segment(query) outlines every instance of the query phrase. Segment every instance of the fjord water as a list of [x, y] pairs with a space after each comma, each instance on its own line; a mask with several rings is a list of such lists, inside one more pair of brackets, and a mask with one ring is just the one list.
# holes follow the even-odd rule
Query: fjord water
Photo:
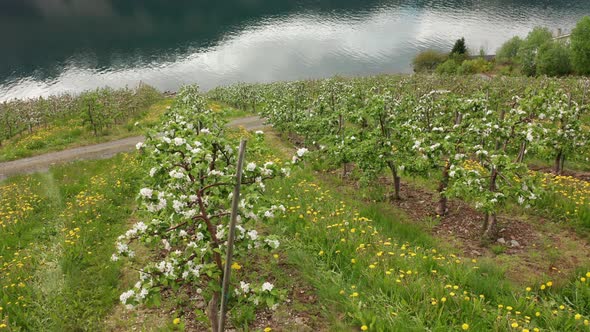
[[470, 49], [493, 54], [502, 42], [514, 35], [524, 36], [535, 26], [545, 26], [553, 30], [569, 31], [582, 16], [590, 14], [590, 1], [584, 0], [214, 0], [1, 0], [0, 8], [0, 100], [79, 91], [105, 86], [119, 87], [134, 86], [143, 81], [162, 90], [176, 90], [181, 84], [198, 83], [205, 89], [236, 82], [262, 82], [343, 75], [406, 72], [411, 72], [411, 59], [417, 52], [429, 48], [448, 50], [456, 39], [464, 36]]

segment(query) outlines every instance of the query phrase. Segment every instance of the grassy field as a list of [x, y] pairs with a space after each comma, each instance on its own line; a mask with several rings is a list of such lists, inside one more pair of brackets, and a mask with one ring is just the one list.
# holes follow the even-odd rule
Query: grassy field
[[114, 239], [126, 228], [126, 221], [131, 212], [137, 187], [138, 168], [134, 156], [122, 155], [109, 160], [82, 162], [55, 168], [46, 173], [11, 178], [0, 184], [0, 284], [2, 288], [0, 299], [0, 326], [15, 331], [71, 331], [96, 330], [100, 325], [101, 319], [118, 299], [119, 268], [110, 262]]

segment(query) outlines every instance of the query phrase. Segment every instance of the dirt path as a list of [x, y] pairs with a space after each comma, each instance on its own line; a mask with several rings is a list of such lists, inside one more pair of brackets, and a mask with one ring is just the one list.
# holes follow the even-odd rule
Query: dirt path
[[[0, 163], [0, 181], [12, 175], [37, 172], [47, 170], [53, 165], [65, 163], [76, 160], [101, 159], [109, 158], [119, 153], [133, 151], [137, 143], [144, 140], [144, 136], [136, 136], [114, 141], [93, 145], [75, 148], [12, 161], [8, 162]], [[258, 130], [265, 126], [262, 119], [257, 116], [252, 116], [232, 120], [228, 126], [239, 127], [243, 127], [248, 130]]]

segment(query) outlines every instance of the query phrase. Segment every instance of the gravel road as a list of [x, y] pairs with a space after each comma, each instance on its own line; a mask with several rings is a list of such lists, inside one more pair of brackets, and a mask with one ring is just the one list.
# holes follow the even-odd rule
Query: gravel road
[[[119, 153], [133, 151], [137, 143], [144, 140], [144, 136], [136, 136], [114, 141], [93, 145], [74, 148], [70, 149], [7, 162], [0, 163], [0, 181], [11, 175], [44, 171], [48, 170], [52, 165], [61, 164], [77, 160], [100, 159], [104, 159], [109, 158]], [[233, 120], [227, 125], [235, 127], [242, 127], [248, 130], [257, 130], [265, 127], [262, 119], [257, 116], [251, 116]]]

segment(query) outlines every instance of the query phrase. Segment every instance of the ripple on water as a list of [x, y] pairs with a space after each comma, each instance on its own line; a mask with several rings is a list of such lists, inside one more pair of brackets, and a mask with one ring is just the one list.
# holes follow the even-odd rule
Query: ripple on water
[[[335, 3], [331, 9], [321, 0], [300, 0], [288, 9], [282, 9], [283, 3], [276, 3], [277, 9], [248, 7], [252, 14], [244, 17], [224, 16], [225, 12], [213, 13], [203, 24], [199, 24], [205, 9], [193, 4], [177, 4], [176, 12], [163, 14], [143, 8], [142, 18], [118, 15], [116, 19], [107, 15], [92, 18], [92, 25], [69, 24], [85, 19], [74, 15], [40, 21], [30, 30], [39, 32], [39, 36], [29, 34], [21, 41], [28, 47], [2, 50], [13, 54], [0, 58], [10, 69], [6, 77], [0, 77], [0, 100], [54, 94], [67, 91], [75, 92], [107, 85], [114, 87], [135, 86], [141, 81], [163, 90], [175, 90], [182, 84], [197, 82], [205, 89], [240, 81], [261, 82], [331, 76], [337, 74], [369, 74], [381, 72], [409, 72], [412, 57], [419, 51], [429, 48], [448, 51], [457, 38], [465, 37], [471, 50], [492, 53], [508, 38], [514, 35], [524, 36], [535, 26], [542, 25], [554, 30], [558, 28], [570, 29], [581, 16], [590, 12], [590, 1], [554, 0], [543, 5], [533, 0], [486, 1], [442, 0], [395, 0]], [[47, 53], [47, 59], [39, 57], [31, 70], [17, 62], [8, 62], [24, 56], [22, 49], [32, 50], [27, 53]], [[54, 35], [69, 26], [77, 27], [67, 42], [80, 45], [59, 44], [64, 40]], [[100, 36], [92, 29], [104, 27]], [[227, 18], [227, 21], [214, 21], [215, 17]], [[107, 50], [103, 41], [112, 40]], [[128, 30], [118, 28], [116, 24], [124, 24]], [[0, 13], [0, 27], [13, 28], [2, 25]], [[109, 33], [118, 34], [110, 39]]]

